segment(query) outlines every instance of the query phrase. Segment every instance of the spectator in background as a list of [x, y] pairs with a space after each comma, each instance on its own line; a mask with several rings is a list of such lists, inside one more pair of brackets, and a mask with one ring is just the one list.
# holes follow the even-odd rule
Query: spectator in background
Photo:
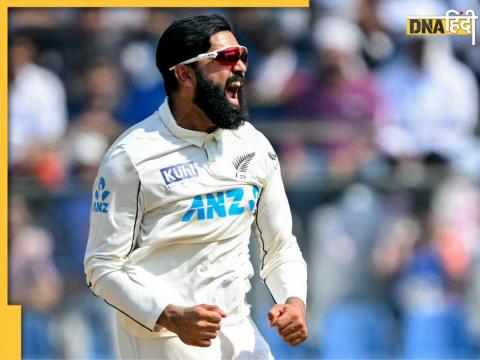
[[375, 69], [389, 59], [393, 55], [394, 47], [393, 41], [384, 23], [382, 22], [377, 9], [382, 0], [360, 0], [357, 9], [357, 22], [365, 35], [364, 54], [367, 62], [371, 68]]
[[269, 120], [277, 118], [282, 115], [285, 111], [286, 102], [289, 90], [288, 87], [293, 76], [299, 68], [299, 58], [296, 50], [283, 33], [276, 21], [270, 19], [262, 22], [257, 31], [265, 35], [256, 40], [256, 44], [255, 53], [256, 59], [252, 66], [252, 74], [250, 78], [249, 85], [251, 110], [251, 114], [254, 118]]
[[75, 13], [75, 18], [73, 22], [75, 36], [82, 46], [76, 48], [78, 65], [81, 65], [81, 62], [101, 54], [108, 54], [115, 56], [119, 42], [120, 32], [114, 32], [109, 29], [105, 12], [106, 9], [98, 8], [87, 8]]
[[114, 114], [118, 111], [123, 94], [123, 81], [121, 69], [110, 58], [100, 55], [98, 55], [89, 61], [83, 73], [83, 93], [82, 104], [83, 110], [100, 109], [107, 111]]
[[159, 74], [154, 72], [155, 66], [154, 58], [155, 48], [151, 41], [139, 39], [131, 42], [122, 49], [121, 56], [121, 61], [130, 81], [130, 85], [125, 98], [125, 103], [120, 113], [121, 120], [125, 127], [131, 126], [147, 117], [155, 111], [158, 107], [159, 102], [163, 101], [166, 95], [164, 90], [163, 79]]
[[313, 27], [314, 54], [313, 73], [306, 74], [302, 81], [302, 86], [294, 96], [290, 108], [291, 114], [298, 118], [308, 118], [334, 122], [342, 121], [354, 124], [359, 123], [369, 126], [378, 122], [383, 114], [383, 106], [378, 87], [375, 80], [371, 75], [362, 59], [361, 54], [364, 36], [360, 29], [354, 23], [344, 19], [332, 17], [325, 17], [318, 20]]
[[[463, 171], [475, 176], [480, 176], [480, 147], [474, 133], [479, 114], [478, 102], [479, 98], [478, 85], [471, 69], [457, 59], [450, 43], [464, 37], [405, 37], [405, 17], [414, 14], [420, 16], [435, 14], [443, 14], [449, 9], [459, 5], [459, 1], [429, 0], [384, 0], [378, 4], [377, 10], [380, 20], [390, 32], [396, 44], [396, 55], [392, 62], [379, 71], [379, 81], [386, 96], [389, 112], [378, 134], [377, 142], [381, 150], [395, 163], [402, 165], [419, 163], [451, 165], [455, 170]], [[473, 5], [471, 1], [462, 1], [462, 6], [469, 6]]]
[[319, 329], [319, 347], [324, 359], [340, 358], [344, 359], [379, 358], [390, 358], [393, 354], [393, 319], [385, 301], [387, 288], [385, 280], [373, 265], [372, 255], [379, 242], [381, 233], [391, 211], [384, 203], [384, 199], [374, 190], [364, 185], [354, 184], [349, 186], [339, 199], [328, 205], [321, 206], [314, 210], [309, 220], [311, 245], [310, 263], [313, 280], [311, 287], [311, 309], [315, 314], [313, 318]]
[[79, 180], [89, 184], [93, 181], [98, 169], [100, 162], [108, 148], [114, 140], [120, 134], [122, 127], [114, 117], [106, 110], [99, 108], [93, 108], [82, 113], [73, 121], [68, 131], [63, 152], [68, 161], [72, 175], [77, 176]]
[[156, 65], [154, 61], [158, 34], [163, 32], [172, 21], [173, 17], [172, 13], [162, 9], [151, 9], [142, 27], [136, 31], [127, 36], [120, 52], [120, 64], [126, 73], [128, 81], [128, 87], [125, 96], [125, 100], [120, 112], [119, 119], [126, 128], [142, 120], [154, 112], [158, 108], [158, 104], [162, 102], [166, 95], [164, 90], [163, 79], [156, 70]]
[[384, 104], [376, 82], [363, 61], [361, 55], [364, 36], [360, 29], [351, 21], [334, 17], [323, 17], [316, 22], [313, 29], [313, 39], [315, 48], [312, 72], [299, 72], [293, 77], [289, 86], [291, 101], [287, 111], [290, 116], [297, 119], [309, 119], [321, 122], [326, 130], [318, 134], [318, 144], [325, 155], [329, 176], [350, 178], [375, 156], [376, 152], [373, 140], [375, 131], [384, 114]]
[[61, 158], [56, 151], [59, 142], [65, 132], [67, 124], [66, 95], [62, 81], [52, 72], [35, 64], [36, 49], [34, 43], [27, 38], [14, 37], [10, 40], [9, 55], [9, 163], [11, 173], [26, 176], [33, 176], [46, 186], [57, 186], [62, 183], [65, 175]]
[[128, 127], [142, 120], [150, 115], [158, 108], [158, 104], [162, 102], [166, 95], [164, 90], [163, 79], [156, 70], [155, 57], [156, 45], [158, 34], [164, 31], [164, 30], [172, 20], [172, 15], [162, 9], [152, 9], [143, 27], [127, 37], [120, 53], [120, 63], [127, 76], [128, 86], [125, 96], [125, 100], [120, 110], [119, 118], [124, 126]]
[[477, 184], [466, 176], [455, 175], [450, 177], [439, 187], [433, 200], [433, 212], [432, 217], [435, 225], [436, 247], [444, 264], [445, 268], [450, 280], [449, 294], [451, 302], [455, 305], [452, 309], [457, 311], [463, 322], [456, 340], [462, 335], [465, 337], [461, 356], [473, 357], [474, 351], [478, 352], [480, 344], [479, 339], [480, 319], [478, 315], [480, 274], [479, 270], [480, 252], [480, 191]]
[[52, 332], [53, 315], [56, 307], [62, 297], [62, 280], [53, 260], [53, 241], [49, 233], [42, 228], [32, 224], [26, 203], [18, 196], [13, 196], [10, 200], [9, 234], [10, 244], [9, 265], [10, 286], [9, 303], [22, 304], [22, 355], [26, 358], [55, 358], [59, 356], [55, 336]]
[[107, 59], [100, 57], [93, 60], [84, 73], [84, 85], [82, 111], [72, 121], [69, 128], [63, 152], [68, 160], [72, 174], [87, 182], [91, 182], [95, 176], [102, 157], [110, 145], [123, 129], [115, 115], [119, 108], [122, 96], [120, 70], [111, 62]]
[[[418, 194], [405, 214], [396, 218], [386, 229], [383, 239], [375, 250], [373, 256], [375, 267], [379, 273], [389, 277], [392, 285], [392, 298], [399, 315], [401, 336], [401, 356], [408, 358], [464, 358], [472, 356], [466, 320], [466, 310], [464, 301], [467, 265], [472, 254], [468, 252], [463, 241], [472, 233], [472, 229], [479, 230], [463, 215], [462, 222], [466, 229], [460, 229], [456, 227], [455, 215], [444, 206], [448, 200], [448, 208], [466, 215], [462, 210], [478, 208], [474, 203], [477, 193], [464, 182], [456, 180], [448, 180], [430, 195], [424, 192]], [[471, 201], [465, 201], [465, 195], [474, 195]], [[473, 216], [479, 216], [476, 210]]]
[[447, 178], [438, 189], [433, 200], [433, 210], [432, 219], [435, 226], [436, 246], [445, 265], [446, 271], [454, 283], [456, 293], [463, 292], [467, 278], [474, 262], [480, 255], [480, 191], [472, 180], [462, 176], [454, 175]]
[[448, 39], [444, 38], [413, 38], [405, 44], [405, 51], [379, 73], [379, 79], [386, 96], [390, 110], [379, 132], [378, 143], [382, 151], [395, 159], [426, 159], [433, 155], [455, 165], [465, 157], [471, 157], [470, 153], [477, 151], [473, 136], [479, 113], [478, 104], [478, 88], [472, 71], [453, 56]]

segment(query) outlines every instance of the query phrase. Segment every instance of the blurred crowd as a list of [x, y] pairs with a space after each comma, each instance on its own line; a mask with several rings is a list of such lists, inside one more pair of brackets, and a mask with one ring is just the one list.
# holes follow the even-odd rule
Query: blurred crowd
[[250, 49], [246, 93], [252, 123], [268, 136], [278, 153], [294, 218], [295, 232], [309, 265], [309, 342], [297, 348], [288, 348], [266, 325], [267, 296], [256, 282], [251, 295], [253, 314], [277, 358], [480, 358], [480, 117], [479, 113], [480, 45], [471, 46], [471, 36], [411, 37], [404, 35], [407, 15], [444, 15], [447, 9], [480, 11], [479, 0], [311, 0], [309, 9], [281, 9], [13, 8], [9, 9], [9, 210], [10, 302], [23, 304], [23, 358], [117, 358], [112, 332], [113, 311], [86, 288], [82, 262], [87, 239], [92, 185], [99, 163], [108, 147], [123, 130], [154, 112], [165, 98], [162, 79], [155, 65], [156, 42], [165, 28], [177, 17], [203, 13], [221, 12], [232, 24], [238, 41]]

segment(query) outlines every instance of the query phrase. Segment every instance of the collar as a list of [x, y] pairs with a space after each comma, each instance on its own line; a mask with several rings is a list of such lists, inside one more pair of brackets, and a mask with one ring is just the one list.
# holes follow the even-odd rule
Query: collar
[[166, 97], [162, 105], [160, 106], [159, 111], [160, 118], [163, 122], [169, 131], [176, 137], [180, 139], [193, 144], [199, 147], [203, 147], [208, 140], [212, 138], [219, 140], [223, 132], [223, 129], [218, 128], [211, 133], [202, 132], [183, 128], [178, 125], [171, 112], [168, 102], [168, 97]]

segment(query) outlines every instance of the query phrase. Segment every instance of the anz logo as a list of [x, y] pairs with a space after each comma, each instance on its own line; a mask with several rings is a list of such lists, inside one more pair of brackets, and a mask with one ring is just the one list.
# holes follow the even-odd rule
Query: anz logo
[[188, 222], [194, 219], [201, 221], [206, 220], [210, 220], [216, 218], [224, 218], [228, 216], [238, 216], [247, 211], [253, 213], [256, 211], [256, 207], [259, 194], [259, 188], [256, 186], [245, 188], [241, 188], [195, 196], [189, 209], [181, 219], [182, 222]]
[[109, 190], [105, 190], [106, 184], [104, 177], [100, 177], [97, 189], [95, 190], [93, 203], [92, 206], [92, 212], [101, 213], [107, 213], [108, 211], [109, 205], [108, 198], [110, 194]]

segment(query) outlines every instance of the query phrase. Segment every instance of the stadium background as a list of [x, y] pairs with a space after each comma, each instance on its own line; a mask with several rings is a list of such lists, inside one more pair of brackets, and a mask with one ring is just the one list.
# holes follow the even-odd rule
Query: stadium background
[[[272, 300], [257, 277], [249, 297], [254, 317], [278, 358], [478, 358], [480, 354], [480, 176], [479, 113], [480, 46], [470, 46], [470, 37], [416, 38], [404, 36], [406, 15], [443, 15], [448, 8], [480, 11], [479, 1], [344, 0], [340, 1], [312, 0], [309, 9], [19, 9], [9, 10], [9, 303], [23, 304], [23, 358], [116, 358], [113, 330], [113, 311], [102, 301], [91, 294], [85, 284], [82, 263], [87, 238], [92, 184], [100, 159], [109, 145], [125, 128], [153, 112], [164, 99], [162, 80], [154, 65], [155, 43], [163, 30], [175, 17], [216, 11], [231, 20], [238, 41], [250, 49], [247, 89], [252, 123], [270, 138], [278, 153], [294, 220], [294, 230], [309, 265], [309, 341], [297, 348], [287, 348], [267, 325], [266, 313]], [[252, 260], [258, 265], [258, 252], [252, 242]]]

